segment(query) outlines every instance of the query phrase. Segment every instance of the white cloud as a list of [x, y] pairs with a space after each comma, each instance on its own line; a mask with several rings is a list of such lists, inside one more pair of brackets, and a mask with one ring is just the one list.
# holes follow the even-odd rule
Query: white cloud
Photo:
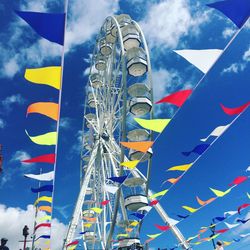
[[72, 119], [68, 117], [62, 117], [60, 120], [60, 128], [67, 130], [71, 128]]
[[243, 60], [247, 62], [250, 62], [250, 46], [247, 51], [246, 50], [243, 56]]
[[[165, 48], [168, 47], [172, 48], [176, 48], [180, 41], [183, 37], [188, 35], [190, 36], [199, 34], [200, 30], [200, 26], [205, 23], [209, 20], [209, 11], [195, 12], [191, 10], [190, 4], [190, 0], [173, 0], [171, 1], [160, 1], [160, 3], [152, 4], [144, 20], [140, 23], [149, 43], [151, 47], [161, 47]], [[198, 6], [193, 6], [198, 9]]]
[[2, 119], [0, 117], [0, 129], [1, 129], [5, 128], [6, 124], [6, 122]]
[[2, 108], [6, 111], [9, 112], [12, 110], [14, 105], [21, 105], [25, 103], [25, 99], [19, 94], [15, 94], [17, 95], [12, 95], [7, 97], [1, 101]]
[[225, 30], [223, 30], [222, 34], [223, 38], [228, 39], [226, 38], [231, 38], [234, 34], [236, 31], [235, 29], [227, 27]]
[[[35, 211], [32, 205], [28, 205], [26, 210], [20, 209], [21, 208], [7, 207], [0, 203], [0, 233], [1, 237], [6, 237], [8, 240], [8, 247], [11, 249], [20, 249], [22, 245], [19, 245], [18, 240], [22, 240], [22, 230], [25, 225], [29, 226], [29, 230], [31, 236], [33, 225], [34, 215]], [[56, 250], [61, 250], [64, 238], [66, 233], [67, 227], [56, 219], [53, 219], [52, 222], [51, 249]]]

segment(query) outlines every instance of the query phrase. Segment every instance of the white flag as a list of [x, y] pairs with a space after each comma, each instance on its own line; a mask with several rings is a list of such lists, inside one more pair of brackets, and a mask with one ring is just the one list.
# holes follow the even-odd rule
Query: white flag
[[47, 173], [35, 175], [36, 174], [28, 174], [24, 175], [25, 177], [38, 180], [41, 181], [52, 181], [54, 178], [54, 171], [52, 171]]
[[245, 170], [248, 172], [250, 171], [250, 166]]
[[204, 142], [208, 140], [207, 139], [211, 136], [213, 136], [218, 137], [222, 135], [225, 131], [231, 124], [230, 124], [223, 126], [219, 126], [212, 131], [208, 136], [208, 137], [201, 139], [200, 140]]
[[114, 194], [116, 193], [119, 187], [110, 185], [104, 184], [104, 190], [107, 192]]
[[232, 216], [238, 213], [238, 211], [226, 211], [228, 212], [224, 212], [224, 217], [228, 216], [226, 215]]
[[230, 229], [234, 228], [240, 225], [239, 223], [233, 224], [231, 224], [224, 222], [226, 226]]
[[174, 50], [174, 52], [175, 52], [184, 58], [189, 62], [195, 66], [205, 74], [206, 74], [213, 65], [217, 60], [221, 54], [222, 54], [223, 50], [215, 49], [207, 49], [205, 50]]
[[244, 238], [250, 236], [250, 233], [246, 233], [248, 234], [241, 234], [240, 237]]
[[167, 220], [167, 223], [171, 226], [175, 225], [179, 223], [180, 222], [176, 220], [169, 217]]
[[149, 212], [152, 208], [152, 206], [145, 206], [140, 208], [136, 211], [145, 211]]

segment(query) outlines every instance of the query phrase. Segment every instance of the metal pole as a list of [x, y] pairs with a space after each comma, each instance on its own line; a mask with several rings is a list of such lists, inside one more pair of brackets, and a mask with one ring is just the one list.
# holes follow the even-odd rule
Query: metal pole
[[[215, 234], [215, 224], [214, 226], [212, 222], [210, 225], [210, 229], [212, 233], [213, 234], [209, 237], [213, 237]], [[212, 243], [215, 250], [216, 248], [216, 247], [214, 239], [212, 239]], [[212, 225], [213, 225], [213, 226], [212, 227]]]
[[24, 236], [24, 245], [23, 250], [26, 250], [26, 244], [27, 236]]

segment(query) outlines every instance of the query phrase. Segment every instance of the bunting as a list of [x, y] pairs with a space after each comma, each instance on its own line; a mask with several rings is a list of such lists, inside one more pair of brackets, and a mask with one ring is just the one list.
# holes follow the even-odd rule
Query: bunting
[[44, 185], [46, 186], [42, 186], [38, 188], [31, 188], [31, 191], [34, 193], [38, 193], [46, 191], [49, 192], [53, 192], [53, 185]]
[[109, 200], [104, 200], [106, 201], [102, 201], [100, 204], [104, 206], [105, 206], [111, 201]]
[[66, 245], [66, 249], [67, 248], [70, 246], [74, 245], [78, 245], [79, 241], [77, 240], [74, 241]]
[[169, 103], [174, 105], [178, 107], [181, 107], [189, 97], [192, 93], [192, 90], [182, 90], [177, 92], [176, 92], [169, 95], [156, 102], [156, 104], [165, 103]]
[[238, 214], [241, 214], [241, 210], [250, 206], [250, 204], [248, 203], [246, 203], [244, 204], [240, 206], [239, 205], [237, 212], [238, 210]]
[[56, 145], [57, 141], [57, 132], [51, 132], [37, 136], [30, 136], [26, 130], [25, 131], [27, 135], [30, 139], [30, 140], [36, 144], [41, 145], [48, 145], [46, 146]]
[[127, 147], [127, 148], [131, 149], [145, 153], [147, 152], [149, 148], [153, 145], [154, 142], [152, 141], [145, 141], [141, 142], [120, 142], [122, 146]]
[[233, 182], [229, 184], [229, 186], [238, 185], [244, 182], [249, 178], [245, 176], [240, 176], [236, 178], [235, 178]]
[[51, 227], [51, 223], [40, 223], [42, 224], [38, 224], [35, 228], [35, 229], [33, 230], [38, 231], [36, 230], [42, 227], [49, 227], [50, 228]]
[[192, 152], [193, 153], [200, 155], [201, 155], [209, 148], [210, 144], [199, 144], [201, 145], [197, 145], [192, 151], [187, 152], [183, 152], [181, 153], [185, 156], [189, 156]]
[[45, 154], [47, 155], [43, 155], [35, 157], [30, 159], [23, 160], [20, 162], [27, 163], [45, 163], [54, 164], [55, 162], [55, 154]]
[[48, 215], [44, 216], [40, 218], [37, 219], [38, 222], [51, 221], [52, 217]]
[[130, 169], [132, 169], [136, 168], [136, 167], [140, 161], [138, 160], [132, 160], [134, 161], [130, 161], [122, 162], [120, 165]]
[[94, 207], [89, 210], [91, 210], [98, 214], [100, 214], [103, 210], [103, 209], [96, 207]]
[[42, 37], [52, 42], [62, 45], [64, 44], [64, 35], [65, 17], [65, 13], [46, 13], [34, 12], [20, 11], [16, 11], [16, 14], [20, 17], [27, 23]]
[[115, 186], [104, 184], [104, 187], [103, 187], [105, 191], [110, 193], [115, 194], [119, 188], [116, 186]]
[[157, 233], [159, 234], [147, 234], [148, 237], [154, 239], [160, 236], [162, 233]]
[[224, 222], [226, 226], [230, 229], [234, 228], [240, 225], [239, 223], [235, 224], [237, 223], [233, 224], [230, 224], [226, 222]]
[[168, 169], [167, 171], [184, 171], [182, 172], [188, 171], [191, 167], [193, 163], [189, 163], [191, 164], [187, 164], [175, 166]]
[[222, 191], [211, 188], [209, 189], [218, 197], [222, 197], [226, 195], [230, 192], [232, 188], [230, 188], [224, 192]]
[[27, 111], [27, 115], [32, 113], [36, 113], [44, 115], [56, 121], [58, 121], [58, 116], [59, 106], [57, 103], [49, 102], [36, 102], [38, 103], [34, 103], [28, 106]]
[[129, 175], [124, 175], [126, 176], [113, 177], [107, 178], [110, 180], [114, 182], [120, 183], [121, 184], [125, 181], [128, 176]]
[[52, 203], [52, 197], [44, 196], [39, 197], [35, 202], [34, 205], [35, 206], [39, 203], [43, 201], [47, 202]]
[[190, 212], [190, 213], [194, 213], [200, 209], [198, 207], [197, 209], [187, 206], [182, 206], [182, 208]]
[[222, 54], [223, 50], [215, 49], [208, 49], [204, 50], [175, 50], [173, 51], [181, 56], [200, 70], [205, 74], [207, 73], [220, 56]]
[[52, 212], [52, 208], [49, 206], [40, 206], [38, 209], [38, 210], [50, 213]]
[[229, 127], [231, 124], [230, 124], [223, 126], [219, 126], [212, 131], [206, 138], [200, 139], [202, 142], [206, 142], [210, 137], [218, 137], [222, 135]]
[[149, 120], [138, 118], [134, 118], [135, 121], [142, 127], [146, 129], [160, 133], [162, 132], [169, 123], [172, 120], [170, 119], [153, 119]]
[[40, 239], [50, 239], [50, 235], [42, 235], [37, 238], [34, 240], [36, 241]]
[[52, 66], [48, 67], [38, 68], [30, 69], [26, 69], [24, 77], [25, 77], [25, 79], [33, 83], [40, 84], [44, 84], [59, 90], [60, 89], [61, 79], [61, 66]]
[[249, 0], [223, 0], [225, 1], [214, 2], [216, 3], [207, 4], [208, 7], [214, 8], [218, 10], [226, 16], [240, 29], [244, 24], [246, 22], [250, 15], [250, 4]]
[[138, 213], [133, 213], [130, 215], [132, 215], [140, 219], [142, 219], [146, 216], [144, 214]]
[[248, 223], [246, 222], [250, 221], [250, 217], [249, 219], [244, 219], [246, 220], [241, 219], [237, 219], [236, 222], [241, 222], [243, 224]]
[[203, 201], [197, 196], [196, 195], [197, 202], [202, 206], [206, 205], [214, 201], [215, 199], [216, 198], [211, 198], [205, 201]]
[[239, 107], [233, 108], [228, 108], [226, 107], [222, 104], [220, 104], [222, 109], [223, 109], [224, 113], [226, 113], [228, 115], [238, 115], [244, 111], [250, 104], [250, 101], [248, 102], [243, 105]]
[[171, 227], [166, 225], [163, 226], [156, 224], [155, 223], [155, 227], [162, 231], [166, 231], [170, 229], [171, 229]]
[[34, 179], [40, 181], [52, 181], [54, 178], [54, 171], [52, 171], [50, 172], [36, 175], [34, 174], [25, 174], [24, 176], [28, 178]]
[[168, 191], [168, 189], [161, 191], [150, 196], [149, 195], [149, 199], [151, 199], [151, 200], [160, 196], [164, 196]]

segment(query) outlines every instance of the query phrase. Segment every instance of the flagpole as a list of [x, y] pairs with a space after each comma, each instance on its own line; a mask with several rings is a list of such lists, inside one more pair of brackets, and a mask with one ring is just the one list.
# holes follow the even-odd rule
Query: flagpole
[[[50, 237], [52, 233], [52, 224], [53, 212], [54, 202], [55, 184], [56, 171], [57, 163], [58, 143], [59, 134], [60, 120], [61, 109], [62, 97], [63, 76], [64, 68], [64, 62], [65, 44], [65, 36], [67, 24], [68, 5], [68, 0], [64, 0], [64, 11], [65, 15], [64, 32], [63, 42], [61, 58], [61, 72], [60, 87], [59, 91], [58, 108], [58, 120], [56, 128], [57, 134], [57, 138], [55, 148], [55, 155], [54, 170], [53, 189], [52, 195], [51, 212], [51, 218]], [[50, 250], [51, 248], [51, 240], [50, 242]]]
[[[38, 209], [37, 204], [35, 208], [36, 208], [36, 209], [34, 221], [33, 233], [32, 238], [32, 248], [30, 249], [34, 250], [35, 244], [35, 240], [36, 236], [35, 232], [35, 228], [37, 224], [36, 220], [37, 218], [38, 213]], [[39, 179], [39, 183], [38, 186], [40, 189], [41, 185], [41, 181]], [[40, 196], [40, 192], [38, 192], [37, 197], [38, 200]], [[42, 173], [42, 168], [40, 168], [40, 176]]]

